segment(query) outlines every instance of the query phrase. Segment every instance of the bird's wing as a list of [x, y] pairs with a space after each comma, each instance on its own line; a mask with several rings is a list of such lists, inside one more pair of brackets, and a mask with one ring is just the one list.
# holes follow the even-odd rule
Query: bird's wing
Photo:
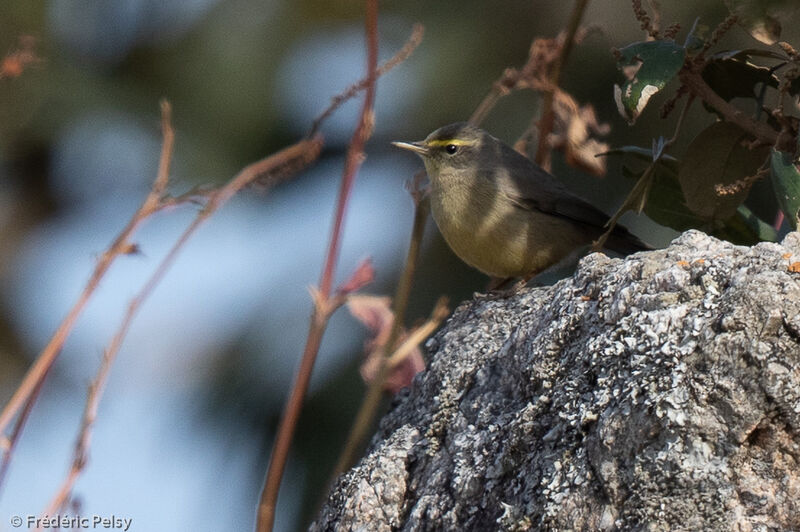
[[507, 146], [503, 146], [502, 155], [507, 167], [523, 170], [504, 177], [513, 180], [512, 186], [502, 188], [508, 190], [509, 199], [521, 208], [537, 210], [553, 216], [561, 217], [599, 229], [603, 228], [609, 218], [606, 214], [589, 203], [568, 191], [564, 185], [556, 178], [533, 163], [528, 159]]

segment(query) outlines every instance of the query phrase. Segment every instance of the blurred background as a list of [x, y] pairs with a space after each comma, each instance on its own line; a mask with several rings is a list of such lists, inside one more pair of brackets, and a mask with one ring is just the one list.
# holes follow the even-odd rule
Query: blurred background
[[[0, 402], [4, 405], [85, 284], [98, 257], [139, 206], [155, 176], [160, 145], [159, 99], [171, 101], [176, 131], [172, 189], [176, 194], [202, 183], [222, 183], [247, 164], [298, 140], [333, 96], [364, 75], [363, 2], [308, 0], [68, 0], [36, 2], [7, 0], [0, 4], [0, 56], [17, 48], [21, 36], [35, 37], [36, 62], [17, 78], [0, 80]], [[307, 287], [319, 282], [344, 155], [361, 104], [359, 98], [342, 107], [322, 128], [327, 142], [319, 163], [269, 194], [245, 190], [201, 228], [138, 316], [115, 364], [98, 416], [88, 465], [75, 490], [78, 513], [133, 518], [133, 530], [250, 530], [280, 411], [303, 347], [311, 307]], [[390, 147], [390, 140], [420, 140], [440, 125], [467, 119], [505, 67], [523, 65], [534, 36], [553, 37], [565, 26], [574, 2], [517, 0], [408, 1], [380, 3], [380, 60], [388, 59], [403, 45], [416, 21], [426, 25], [425, 39], [412, 58], [378, 81], [375, 130], [350, 203], [338, 273], [342, 281], [366, 255], [374, 259], [378, 279], [367, 292], [391, 295], [407, 249], [413, 208], [404, 184], [422, 165], [415, 157]], [[0, 495], [0, 530], [10, 529], [9, 516], [40, 514], [67, 473], [89, 383], [128, 303], [196, 212], [192, 206], [153, 216], [135, 237], [142, 253], [118, 259], [81, 317], [33, 409]], [[366, 331], [343, 309], [336, 314], [325, 337], [281, 492], [276, 530], [296, 530], [308, 526], [365, 387], [357, 373]], [[562, 84], [580, 103], [591, 103], [610, 128], [609, 144], [650, 146], [652, 136], [671, 135], [675, 117], [656, 119], [664, 94], [656, 97], [635, 127], [628, 127], [614, 107], [611, 87], [620, 80], [610, 50], [643, 38], [627, 0], [594, 0], [584, 20], [600, 28], [573, 51]], [[454, 304], [485, 288], [486, 278], [460, 263], [429, 223], [407, 323], [425, 318], [441, 294]], [[606, 178], [590, 177], [566, 166], [556, 153], [553, 170], [575, 190], [608, 212], [616, 210], [631, 184], [612, 160]], [[494, 135], [513, 143], [538, 111], [539, 96], [521, 91], [501, 101], [484, 124]], [[680, 43], [697, 15], [712, 28], [728, 14], [722, 0], [696, 3], [664, 2], [664, 25], [681, 22]], [[657, 246], [666, 244], [676, 233], [629, 213], [623, 221], [642, 238]], [[722, 46], [749, 46], [750, 37], [737, 27]], [[686, 128], [697, 132], [714, 118], [697, 112]], [[569, 274], [569, 265], [537, 279], [545, 284]]]

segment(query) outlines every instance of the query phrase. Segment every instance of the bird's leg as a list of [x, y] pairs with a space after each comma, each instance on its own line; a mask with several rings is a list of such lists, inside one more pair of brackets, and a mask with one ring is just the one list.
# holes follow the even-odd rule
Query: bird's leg
[[511, 277], [504, 278], [498, 277], [490, 276], [490, 280], [487, 286], [487, 292], [493, 292], [501, 289], [505, 286], [509, 284], [515, 278]]
[[504, 288], [516, 278], [511, 277], [507, 278], [501, 278], [491, 277], [489, 285], [487, 288], [486, 299], [503, 299], [514, 295], [524, 288], [533, 275], [522, 278], [508, 288]]

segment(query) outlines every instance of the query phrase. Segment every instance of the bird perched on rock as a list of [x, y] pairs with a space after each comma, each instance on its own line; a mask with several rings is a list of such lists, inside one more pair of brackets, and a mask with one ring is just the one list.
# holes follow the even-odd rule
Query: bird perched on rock
[[[527, 280], [561, 260], [579, 247], [589, 244], [603, 234], [609, 216], [569, 191], [553, 176], [503, 142], [481, 129], [466, 123], [454, 123], [438, 129], [420, 142], [393, 142], [395, 146], [412, 151], [423, 159], [430, 182], [430, 195], [432, 215], [447, 243], [463, 261], [488, 275], [499, 278], [521, 277]], [[618, 224], [606, 240], [605, 247], [623, 255], [651, 248]]]

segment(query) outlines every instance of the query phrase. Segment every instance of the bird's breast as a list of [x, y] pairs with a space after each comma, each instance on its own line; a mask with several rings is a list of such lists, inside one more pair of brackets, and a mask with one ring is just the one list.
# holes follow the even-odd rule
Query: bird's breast
[[440, 175], [431, 181], [431, 212], [443, 236], [453, 250], [462, 260], [485, 273], [498, 277], [517, 277], [537, 273], [553, 264], [590, 239], [573, 226], [557, 217], [518, 206], [490, 179], [470, 179], [456, 173]]

